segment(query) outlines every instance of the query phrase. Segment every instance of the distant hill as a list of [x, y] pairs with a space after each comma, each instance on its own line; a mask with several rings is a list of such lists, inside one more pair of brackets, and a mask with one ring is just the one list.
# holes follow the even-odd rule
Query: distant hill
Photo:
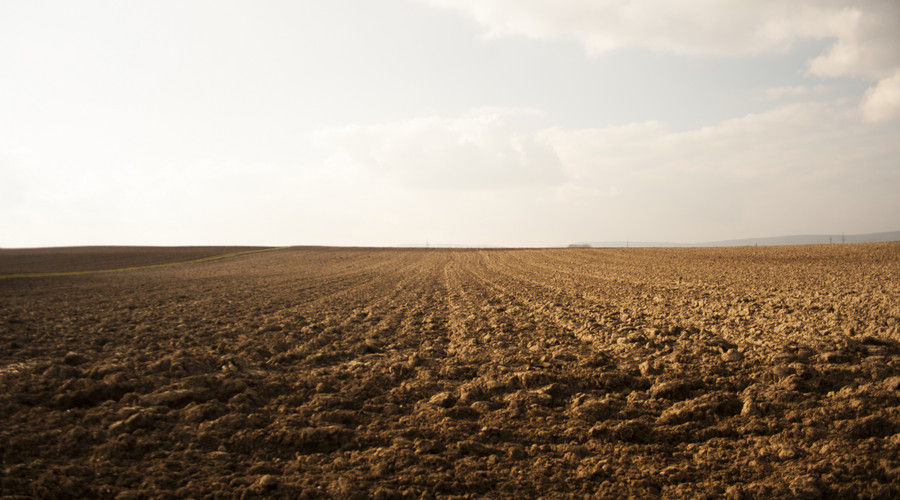
[[792, 235], [784, 236], [740, 239], [693, 243], [649, 242], [628, 242], [624, 241], [575, 243], [574, 246], [607, 247], [714, 247], [747, 246], [807, 245], [812, 244], [845, 243], [864, 243], [900, 241], [900, 231], [859, 234], [845, 234]]

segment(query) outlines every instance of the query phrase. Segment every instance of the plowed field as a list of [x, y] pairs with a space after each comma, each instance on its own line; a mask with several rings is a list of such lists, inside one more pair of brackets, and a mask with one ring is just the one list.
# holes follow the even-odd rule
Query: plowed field
[[173, 262], [207, 258], [223, 254], [259, 250], [261, 247], [61, 247], [57, 248], [27, 249], [0, 249], [0, 275], [23, 273], [58, 272], [76, 272], [136, 266], [158, 265]]
[[776, 248], [482, 250], [293, 248], [172, 267], [80, 276], [0, 279], [0, 493], [50, 497], [265, 496], [287, 497], [554, 496], [570, 494], [610, 497], [900, 497], [900, 243]]

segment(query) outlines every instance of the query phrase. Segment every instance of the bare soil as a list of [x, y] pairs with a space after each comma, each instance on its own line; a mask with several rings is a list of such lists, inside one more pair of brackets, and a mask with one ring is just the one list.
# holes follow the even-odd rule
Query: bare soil
[[[0, 280], [0, 493], [7, 496], [130, 498], [179, 497], [523, 497], [550, 496], [898, 498], [900, 484], [900, 243], [799, 247], [693, 249], [426, 250], [294, 248], [174, 267], [85, 276]], [[0, 268], [18, 270], [0, 253]]]
[[27, 249], [0, 249], [0, 274], [83, 271], [111, 269], [125, 267], [152, 265], [193, 260], [228, 253], [259, 249], [264, 247], [219, 247], [211, 246], [189, 247], [138, 247], [116, 246], [88, 246], [84, 247], [66, 247]]

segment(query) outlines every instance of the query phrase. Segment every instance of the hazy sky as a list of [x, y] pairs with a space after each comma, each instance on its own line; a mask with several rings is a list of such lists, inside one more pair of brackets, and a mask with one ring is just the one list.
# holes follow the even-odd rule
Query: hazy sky
[[0, 1], [0, 247], [96, 244], [332, 244], [379, 245], [425, 243], [548, 245], [624, 239], [685, 242], [802, 233], [900, 230], [900, 3], [894, 1], [561, 0], [159, 1]]

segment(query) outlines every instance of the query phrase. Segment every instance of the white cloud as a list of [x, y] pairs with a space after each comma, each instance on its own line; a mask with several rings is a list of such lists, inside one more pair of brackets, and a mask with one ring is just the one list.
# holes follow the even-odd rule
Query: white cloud
[[[834, 42], [827, 51], [809, 62], [809, 70], [814, 75], [830, 77], [843, 76], [853, 76], [871, 79], [879, 79], [887, 77], [900, 66], [900, 52], [897, 48], [900, 44], [900, 3], [893, 0], [870, 0], [865, 2], [843, 1], [835, 1], [821, 4], [827, 6], [828, 16], [818, 30], [827, 38], [834, 38]], [[818, 31], [807, 26], [814, 20], [807, 20], [797, 28], [800, 34]]]
[[[692, 221], [703, 220], [714, 234], [767, 234], [780, 231], [791, 232], [801, 228], [816, 232], [845, 226], [864, 219], [874, 227], [892, 227], [900, 203], [895, 194], [900, 187], [900, 174], [895, 166], [900, 149], [897, 124], [868, 124], [857, 119], [858, 109], [851, 103], [801, 103], [782, 106], [767, 112], [727, 120], [711, 126], [682, 131], [673, 130], [657, 122], [595, 129], [547, 129], [539, 134], [553, 146], [568, 175], [567, 185], [594, 188], [597, 200], [613, 214], [627, 214], [630, 220], [657, 227], [651, 237], [663, 237], [669, 229], [673, 238], [702, 240], [705, 235], [695, 231]], [[614, 199], [600, 195], [611, 190], [619, 193]], [[565, 195], [586, 195], [577, 191], [565, 191]]]
[[581, 182], [615, 185], [682, 176], [695, 176], [701, 184], [707, 176], [743, 181], [783, 182], [800, 178], [817, 178], [833, 174], [843, 175], [862, 168], [859, 163], [848, 161], [848, 157], [866, 154], [874, 144], [879, 146], [870, 151], [875, 158], [886, 146], [897, 151], [890, 138], [897, 129], [872, 127], [858, 122], [854, 108], [830, 103], [802, 103], [783, 106], [767, 112], [724, 121], [715, 125], [684, 131], [674, 131], [657, 122], [605, 128], [568, 130], [557, 128], [547, 129], [539, 134], [552, 146], [572, 179]]
[[900, 116], [900, 69], [892, 77], [881, 80], [875, 87], [868, 90], [862, 102], [862, 110], [864, 118], [869, 121], [875, 122], [888, 120], [894, 117]]
[[[870, 124], [859, 120], [857, 109], [845, 101], [787, 103], [768, 111], [722, 121], [714, 125], [677, 131], [660, 122], [653, 121], [600, 128], [568, 128], [547, 126], [541, 115], [531, 110], [495, 108], [473, 110], [458, 116], [431, 116], [375, 125], [331, 129], [318, 134], [318, 142], [332, 158], [345, 157], [381, 177], [416, 187], [461, 189], [518, 186], [556, 187], [567, 183], [578, 183], [584, 193], [609, 194], [631, 184], [696, 175], [700, 186], [706, 177], [744, 181], [782, 183], [801, 178], [821, 178], [872, 169], [895, 170], [893, 163], [885, 163], [884, 152], [899, 152], [896, 124]], [[898, 94], [875, 94], [875, 99], [896, 99]], [[900, 82], [900, 76], [890, 80]]]
[[[645, 238], [704, 239], [746, 235], [859, 226], [862, 219], [874, 230], [891, 227], [900, 203], [895, 194], [900, 187], [900, 172], [896, 170], [898, 124], [892, 123], [869, 123], [859, 120], [857, 107], [849, 102], [815, 102], [784, 105], [768, 111], [689, 130], [675, 130], [657, 121], [601, 128], [552, 128], [537, 115], [519, 110], [478, 110], [454, 117], [435, 116], [367, 127], [351, 127], [323, 134], [334, 155], [347, 154], [380, 178], [399, 187], [444, 187], [444, 202], [453, 207], [451, 191], [455, 189], [486, 188], [494, 196], [511, 196], [510, 207], [546, 206], [573, 227], [588, 228], [596, 224], [615, 234], [629, 234], [636, 239], [639, 227]], [[509, 186], [528, 187], [519, 194], [502, 188]], [[697, 230], [697, 220], [704, 220], [704, 227]]]
[[[522, 35], [537, 38], [575, 39], [593, 54], [634, 46], [665, 52], [693, 55], [715, 55], [756, 54], [784, 49], [799, 36], [790, 28], [811, 18], [819, 19], [829, 12], [818, 8], [798, 8], [793, 4], [774, 1], [746, 3], [687, 0], [663, 1], [573, 0], [564, 1], [518, 0], [422, 0], [427, 3], [464, 12], [485, 27], [489, 36]], [[809, 26], [818, 26], [819, 22], [810, 22]]]
[[[636, 1], [608, 0], [420, 0], [426, 3], [463, 12], [484, 27], [489, 36], [517, 35], [545, 39], [567, 39], [580, 42], [591, 55], [623, 48], [636, 47], [660, 52], [692, 56], [747, 56], [787, 51], [797, 41], [810, 39], [833, 40], [826, 52], [808, 62], [809, 74], [825, 77], [851, 76], [876, 81], [891, 77], [900, 66], [900, 3], [895, 0], [802, 0], [798, 1], [766, 0], [743, 2], [704, 0], [658, 0]], [[895, 116], [897, 112], [886, 110], [877, 114]]]
[[799, 85], [795, 86], [783, 86], [766, 89], [765, 94], [766, 98], [776, 100], [794, 97], [803, 97], [815, 94], [820, 94], [826, 92], [826, 87], [823, 85], [816, 85], [812, 86], [804, 85]]
[[883, 128], [861, 124], [854, 107], [827, 102], [786, 104], [764, 113], [754, 114], [695, 129], [678, 131], [656, 121], [601, 128], [572, 128], [550, 127], [539, 113], [530, 110], [494, 108], [473, 110], [457, 116], [430, 116], [373, 125], [358, 125], [324, 131], [317, 137], [332, 157], [343, 157], [375, 174], [401, 184], [419, 188], [478, 189], [530, 186], [549, 187], [572, 183], [580, 185], [580, 193], [609, 194], [612, 189], [641, 190], [644, 183], [669, 182], [693, 176], [700, 188], [713, 178], [730, 182], [760, 181], [779, 183], [809, 175], [814, 177], [828, 171], [845, 173], [860, 166], [846, 160], [849, 155], [865, 154], [872, 141], [882, 141]]
[[318, 135], [318, 142], [404, 184], [429, 188], [477, 188], [510, 187], [557, 182], [561, 177], [558, 160], [551, 148], [534, 135], [536, 121], [541, 116], [536, 111], [524, 109], [481, 108], [456, 117], [432, 116], [365, 126], [353, 126], [325, 131]]

